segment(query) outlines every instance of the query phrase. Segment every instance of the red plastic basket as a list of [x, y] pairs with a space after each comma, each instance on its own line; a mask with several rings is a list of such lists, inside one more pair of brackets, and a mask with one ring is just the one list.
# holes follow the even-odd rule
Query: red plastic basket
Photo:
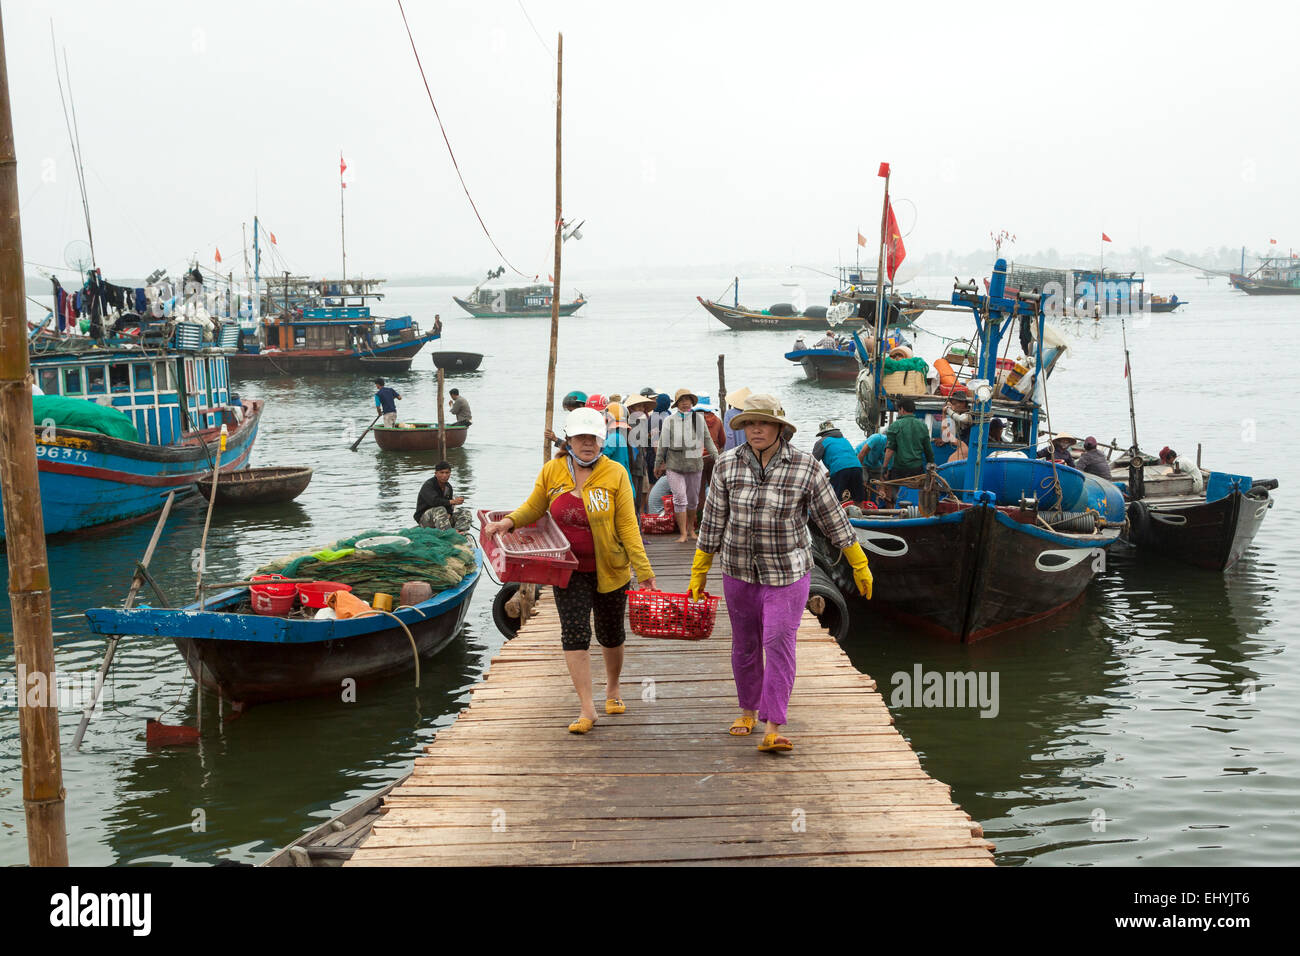
[[[480, 530], [480, 541], [486, 560], [503, 582], [514, 582], [565, 587], [579, 562], [572, 552], [567, 538], [547, 512], [534, 524], [490, 537]], [[479, 510], [480, 529], [490, 522], [505, 517], [510, 512]]]
[[690, 640], [703, 640], [711, 635], [715, 622], [719, 599], [705, 593], [700, 601], [691, 601], [688, 594], [664, 592], [656, 590], [637, 590], [628, 593], [628, 613], [629, 625], [634, 633], [645, 637]]
[[664, 510], [659, 514], [641, 514], [639, 521], [642, 532], [648, 534], [665, 534], [677, 531], [671, 494], [663, 497]]

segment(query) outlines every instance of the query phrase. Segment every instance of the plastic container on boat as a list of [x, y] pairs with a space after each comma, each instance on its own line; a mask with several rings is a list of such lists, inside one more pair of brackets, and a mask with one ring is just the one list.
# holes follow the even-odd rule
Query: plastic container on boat
[[298, 596], [304, 608], [326, 608], [329, 595], [336, 591], [352, 591], [352, 586], [337, 582], [317, 581], [297, 585]]
[[298, 595], [297, 585], [290, 583], [279, 583], [282, 579], [282, 575], [255, 575], [250, 580], [255, 582], [262, 581], [267, 583], [249, 585], [250, 602], [256, 614], [276, 616], [287, 614], [293, 607]]

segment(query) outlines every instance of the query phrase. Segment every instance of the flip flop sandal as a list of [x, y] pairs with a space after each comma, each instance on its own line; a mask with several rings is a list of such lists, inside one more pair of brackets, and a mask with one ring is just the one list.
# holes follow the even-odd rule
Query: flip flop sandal
[[734, 736], [745, 736], [750, 734], [753, 730], [757, 722], [756, 717], [743, 715], [735, 720], [729, 728], [728, 733]]
[[790, 751], [794, 748], [790, 740], [783, 736], [773, 733], [769, 733], [764, 737], [762, 742], [758, 745], [757, 749], [762, 752], [767, 752]]
[[568, 732], [576, 734], [585, 734], [592, 730], [596, 722], [593, 718], [580, 717], [568, 726]]
[[605, 713], [612, 715], [622, 714], [626, 712], [626, 706], [620, 698], [608, 698], [605, 703]]

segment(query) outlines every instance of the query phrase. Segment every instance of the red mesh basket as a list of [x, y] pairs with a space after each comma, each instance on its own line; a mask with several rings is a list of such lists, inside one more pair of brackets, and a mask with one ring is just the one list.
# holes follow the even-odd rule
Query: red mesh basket
[[642, 532], [648, 534], [664, 534], [677, 532], [674, 509], [671, 494], [662, 498], [664, 509], [660, 514], [642, 514], [639, 519]]
[[628, 593], [628, 615], [630, 627], [635, 634], [646, 637], [691, 640], [701, 640], [711, 636], [720, 599], [705, 593], [700, 601], [691, 601], [688, 594], [671, 593], [654, 590], [637, 590]]

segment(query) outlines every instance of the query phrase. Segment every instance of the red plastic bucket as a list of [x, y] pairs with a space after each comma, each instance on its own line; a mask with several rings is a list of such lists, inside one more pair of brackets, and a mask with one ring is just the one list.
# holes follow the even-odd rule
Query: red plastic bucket
[[297, 585], [281, 583], [281, 575], [255, 575], [250, 580], [268, 582], [263, 584], [254, 584], [250, 586], [250, 601], [256, 614], [276, 616], [287, 614], [293, 607], [297, 597]]
[[296, 585], [297, 592], [302, 605], [307, 608], [323, 608], [327, 606], [328, 596], [336, 591], [352, 591], [352, 587], [343, 583], [322, 581]]

